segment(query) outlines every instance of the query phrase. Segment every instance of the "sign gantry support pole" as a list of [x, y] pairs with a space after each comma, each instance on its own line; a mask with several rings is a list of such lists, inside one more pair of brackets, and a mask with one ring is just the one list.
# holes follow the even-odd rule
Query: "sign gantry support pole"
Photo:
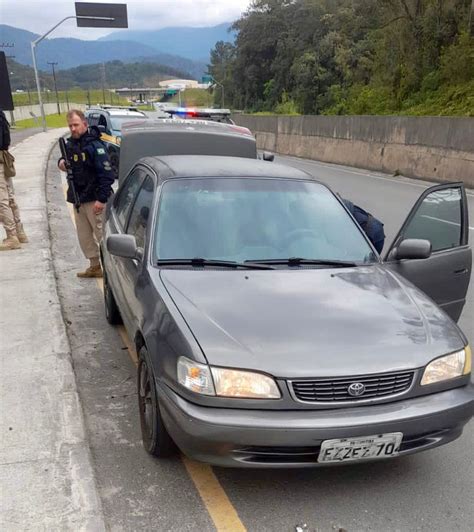
[[36, 46], [53, 31], [65, 21], [71, 19], [77, 19], [75, 20], [84, 19], [88, 20], [111, 21], [116, 20], [112, 17], [77, 16], [75, 15], [66, 17], [59, 22], [43, 35], [37, 39], [31, 42], [31, 47], [33, 63], [33, 68], [34, 68], [38, 97], [41, 112], [42, 122], [43, 131], [46, 132], [47, 130], [46, 120], [42, 98], [41, 93], [41, 87], [39, 75], [37, 67], [36, 52]]

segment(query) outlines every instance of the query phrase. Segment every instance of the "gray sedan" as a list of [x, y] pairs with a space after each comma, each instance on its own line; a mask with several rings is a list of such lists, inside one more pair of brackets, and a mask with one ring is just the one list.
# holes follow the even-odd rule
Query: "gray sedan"
[[336, 194], [304, 172], [291, 168], [243, 158], [198, 156], [169, 156], [141, 158], [133, 167], [107, 208], [104, 239], [101, 245], [106, 316], [110, 324], [123, 322], [139, 353], [138, 400], [144, 446], [153, 456], [164, 457], [179, 449], [192, 458], [218, 465], [244, 467], [303, 467], [390, 458], [433, 448], [458, 438], [474, 412], [473, 386], [470, 382], [471, 354], [466, 338], [456, 324], [464, 304], [471, 271], [466, 196], [462, 183], [435, 186], [424, 192], [382, 260]]

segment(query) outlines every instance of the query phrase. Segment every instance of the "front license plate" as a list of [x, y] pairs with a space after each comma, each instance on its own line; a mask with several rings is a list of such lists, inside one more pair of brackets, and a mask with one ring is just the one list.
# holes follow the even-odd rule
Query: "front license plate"
[[326, 440], [322, 442], [321, 448], [318, 458], [318, 463], [338, 463], [368, 459], [392, 457], [397, 455], [403, 438], [403, 433], [397, 432], [364, 437]]

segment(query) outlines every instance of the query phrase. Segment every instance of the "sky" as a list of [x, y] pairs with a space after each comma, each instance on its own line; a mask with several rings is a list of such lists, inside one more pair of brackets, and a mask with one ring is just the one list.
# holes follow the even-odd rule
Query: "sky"
[[[247, 8], [252, 0], [127, 0], [115, 0], [115, 3], [127, 3], [129, 30], [151, 30], [174, 26], [190, 26], [201, 27], [212, 26], [225, 22], [231, 22], [237, 19]], [[75, 14], [74, 0], [0, 0], [0, 23], [31, 31], [38, 34], [42, 34], [46, 32], [64, 17]], [[50, 37], [71, 37], [81, 39], [96, 39], [114, 31], [123, 31], [118, 29], [77, 28], [74, 19], [65, 22], [52, 33]], [[114, 3], [114, 0], [100, 0], [104, 3]]]

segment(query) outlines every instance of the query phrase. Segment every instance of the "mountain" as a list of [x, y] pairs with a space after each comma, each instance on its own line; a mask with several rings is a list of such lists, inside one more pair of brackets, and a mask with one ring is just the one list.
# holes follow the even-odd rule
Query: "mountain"
[[146, 46], [151, 47], [162, 53], [167, 53], [180, 56], [191, 59], [205, 62], [209, 62], [210, 51], [215, 45], [217, 41], [233, 42], [235, 37], [235, 32], [229, 32], [231, 25], [230, 23], [225, 23], [210, 27], [170, 27], [152, 31], [122, 30], [113, 32], [104, 37], [100, 38], [99, 41], [115, 41], [119, 39], [131, 40]]
[[[178, 57], [170, 54], [161, 54], [154, 48], [137, 42], [121, 40], [116, 40], [112, 43], [107, 41], [87, 41], [69, 38], [44, 39], [37, 47], [37, 58], [38, 68], [45, 70], [50, 70], [48, 62], [58, 62], [57, 69], [67, 69], [81, 65], [98, 63], [116, 60], [127, 62], [134, 62], [141, 58], [157, 62], [170, 68], [188, 72], [195, 77], [200, 77], [206, 65], [182, 57]], [[29, 43], [39, 37], [38, 35], [28, 31], [0, 24], [0, 41], [14, 43], [14, 47], [10, 53], [18, 63], [32, 65], [31, 47]]]
[[195, 61], [179, 56], [159, 53], [150, 56], [140, 57], [136, 57], [134, 61], [147, 63], [151, 63], [165, 65], [188, 73], [185, 79], [192, 79], [201, 80], [201, 78], [207, 71], [207, 62]]
[[[48, 61], [58, 62], [58, 68], [65, 69], [84, 64], [96, 63], [116, 59], [125, 60], [140, 56], [156, 54], [156, 50], [142, 44], [124, 41], [116, 41], [112, 47], [109, 43], [94, 41], [86, 41], [69, 38], [57, 38], [55, 39], [45, 39], [38, 45], [36, 51], [38, 68], [49, 70]], [[5, 42], [14, 43], [12, 54], [17, 62], [24, 64], [32, 65], [31, 42], [39, 36], [34, 33], [4, 25], [0, 25], [0, 39]]]
[[[56, 75], [58, 90], [75, 88], [90, 89], [97, 89], [102, 87], [102, 75], [105, 74], [105, 86], [114, 88], [131, 87], [156, 87], [163, 79], [177, 78], [185, 79], [190, 77], [188, 72], [182, 71], [149, 61], [145, 62], [125, 63], [115, 60], [107, 63], [83, 65], [69, 69], [58, 71]], [[35, 85], [34, 72], [32, 67], [20, 64], [8, 57], [7, 62], [10, 73], [10, 80], [12, 91], [17, 89], [26, 90], [34, 90]], [[42, 87], [52, 90], [55, 85], [50, 71], [39, 70]]]

